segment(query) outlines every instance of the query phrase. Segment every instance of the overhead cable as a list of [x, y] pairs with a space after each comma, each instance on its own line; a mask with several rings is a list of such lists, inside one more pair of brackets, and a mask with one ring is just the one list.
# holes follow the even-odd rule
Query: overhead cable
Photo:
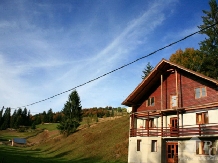
[[[135, 60], [120, 67], [106, 73], [93, 79], [86, 82], [75, 87], [65, 91], [52, 96], [42, 100], [35, 102], [32, 103], [27, 105], [21, 106], [24, 107], [25, 107], [37, 104], [38, 103], [40, 103], [53, 98], [60, 95], [64, 94], [71, 91], [75, 89], [83, 86], [94, 81], [99, 79], [112, 73], [121, 69], [141, 60], [154, 54], [167, 48], [184, 40], [190, 37], [203, 31], [216, 25], [218, 23], [214, 23], [216, 24], [213, 24], [204, 28], [189, 35], [188, 35], [183, 38], [179, 40], [169, 44], [150, 53]], [[18, 108], [20, 108], [19, 106]]]

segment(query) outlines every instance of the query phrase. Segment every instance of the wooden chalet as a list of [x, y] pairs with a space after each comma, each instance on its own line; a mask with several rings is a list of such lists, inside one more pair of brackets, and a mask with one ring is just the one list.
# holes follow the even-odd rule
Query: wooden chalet
[[121, 104], [132, 107], [132, 111], [130, 115], [130, 123], [129, 146], [128, 162], [134, 163], [143, 162], [171, 163], [176, 162], [194, 162], [209, 163], [206, 161], [202, 161], [203, 159], [217, 155], [217, 163], [218, 161], [218, 81], [188, 69], [176, 64], [163, 59], [157, 65], [153, 70], [135, 89]]

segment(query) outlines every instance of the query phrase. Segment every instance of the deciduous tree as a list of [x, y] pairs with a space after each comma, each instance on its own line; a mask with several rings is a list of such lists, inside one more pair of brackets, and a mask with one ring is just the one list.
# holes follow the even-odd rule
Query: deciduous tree
[[183, 66], [187, 68], [197, 72], [201, 72], [202, 71], [202, 67], [204, 55], [198, 50], [193, 49], [195, 48], [186, 48], [184, 51], [180, 49], [175, 52], [175, 53], [170, 56], [170, 61]]

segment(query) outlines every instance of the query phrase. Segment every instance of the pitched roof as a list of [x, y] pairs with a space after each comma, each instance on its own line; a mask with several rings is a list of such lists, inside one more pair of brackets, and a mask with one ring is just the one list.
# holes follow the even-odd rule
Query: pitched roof
[[15, 143], [22, 144], [26, 144], [26, 139], [22, 138], [13, 138], [13, 140]]
[[182, 66], [169, 61], [168, 60], [162, 59], [152, 71], [135, 89], [122, 103], [122, 105], [130, 106], [134, 105], [138, 104], [137, 103], [149, 89], [150, 87], [159, 81], [160, 81], [160, 77], [163, 72], [173, 67], [187, 72], [191, 74], [199, 77], [216, 84], [217, 86], [218, 84], [218, 80], [208, 77], [200, 73], [193, 71]]

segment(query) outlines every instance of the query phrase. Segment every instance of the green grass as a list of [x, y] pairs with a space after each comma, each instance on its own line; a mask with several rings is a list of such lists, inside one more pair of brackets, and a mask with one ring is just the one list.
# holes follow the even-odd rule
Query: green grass
[[36, 130], [30, 130], [26, 132], [18, 132], [14, 130], [15, 131], [11, 130], [3, 130], [5, 131], [0, 131], [0, 140], [2, 140], [7, 141], [12, 139], [13, 138], [17, 137], [22, 138], [26, 138], [36, 134], [40, 131]]
[[58, 123], [52, 123], [48, 124], [42, 124], [36, 125], [36, 128], [39, 129], [46, 129], [50, 131], [57, 130], [57, 127]]
[[97, 157], [86, 157], [84, 156], [79, 158], [73, 159], [68, 159], [62, 158], [62, 156], [61, 155], [57, 155], [54, 157], [48, 157], [47, 154], [44, 153], [44, 151], [38, 149], [34, 150], [28, 150], [24, 148], [18, 147], [4, 146], [0, 146], [0, 154], [1, 152], [0, 158], [0, 162], [7, 163], [72, 163], [70, 162], [75, 163], [121, 163], [123, 162], [115, 161], [104, 161]]
[[[58, 134], [60, 133], [55, 129], [55, 124], [44, 124], [47, 126], [48, 132], [41, 133], [34, 137], [29, 138], [27, 142], [40, 142], [30, 147], [13, 147], [4, 145], [0, 145], [0, 163], [2, 158], [5, 159], [4, 163], [19, 163], [24, 163], [28, 161], [32, 163], [53, 163], [51, 162], [60, 163], [66, 163], [70, 162], [77, 163], [127, 163], [128, 143], [128, 136], [129, 116], [124, 117], [115, 119], [116, 120], [101, 121], [94, 124], [90, 127], [85, 128], [83, 127], [79, 130], [73, 134], [67, 137], [64, 137]], [[37, 127], [38, 129], [42, 129], [44, 125]]]

